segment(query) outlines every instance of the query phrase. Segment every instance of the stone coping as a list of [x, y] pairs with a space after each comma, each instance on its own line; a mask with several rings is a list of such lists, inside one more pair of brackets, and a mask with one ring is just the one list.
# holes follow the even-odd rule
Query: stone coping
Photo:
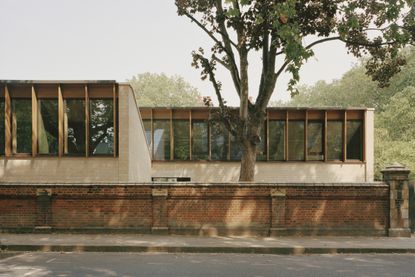
[[186, 182], [176, 182], [172, 183], [164, 182], [138, 183], [129, 183], [125, 182], [115, 183], [93, 183], [95, 182], [87, 183], [38, 183], [8, 182], [4, 183], [0, 182], [0, 186], [30, 186], [45, 187], [56, 186], [60, 187], [73, 186], [83, 187], [98, 186], [102, 187], [109, 186], [117, 186], [121, 187], [128, 186], [140, 186], [163, 187], [235, 187], [389, 187], [386, 183], [382, 182], [354, 183], [246, 183], [242, 182], [222, 183], [208, 183]]

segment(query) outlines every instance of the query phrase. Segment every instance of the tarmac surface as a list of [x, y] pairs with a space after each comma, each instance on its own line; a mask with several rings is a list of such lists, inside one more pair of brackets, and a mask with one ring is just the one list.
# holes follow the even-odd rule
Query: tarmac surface
[[263, 254], [325, 254], [348, 253], [415, 253], [415, 236], [408, 238], [370, 237], [330, 237], [324, 236], [302, 237], [209, 237], [162, 235], [116, 234], [0, 234], [0, 247], [3, 252], [24, 251], [65, 252], [118, 252], [181, 253], [240, 253]]

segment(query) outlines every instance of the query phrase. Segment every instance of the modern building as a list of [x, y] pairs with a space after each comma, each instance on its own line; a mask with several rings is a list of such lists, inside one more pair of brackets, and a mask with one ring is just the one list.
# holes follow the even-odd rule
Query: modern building
[[[215, 108], [202, 107], [194, 108], [138, 108], [132, 88], [127, 84], [110, 81], [0, 81], [0, 182], [67, 183], [95, 182], [100, 183], [143, 183], [152, 181], [234, 182], [238, 180], [241, 149], [229, 133], [215, 118]], [[373, 109], [353, 108], [348, 109], [326, 108], [269, 108], [262, 130], [262, 140], [258, 152], [255, 178], [257, 182], [290, 183], [300, 182], [309, 183], [373, 182]]]

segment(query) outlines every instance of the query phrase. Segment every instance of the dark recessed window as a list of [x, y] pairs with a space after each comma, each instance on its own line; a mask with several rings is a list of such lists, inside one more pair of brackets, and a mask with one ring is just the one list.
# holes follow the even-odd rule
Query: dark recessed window
[[90, 155], [110, 155], [114, 154], [114, 120], [113, 103], [113, 99], [90, 99], [89, 104], [89, 137], [89, 151]]
[[339, 161], [343, 159], [343, 122], [341, 121], [335, 121], [329, 120], [331, 121], [327, 121], [327, 159], [330, 160], [339, 160]]
[[307, 156], [308, 160], [314, 160], [319, 161], [324, 160], [323, 134], [324, 126], [324, 125], [322, 121], [310, 121], [308, 122], [307, 139]]
[[269, 159], [278, 161], [285, 160], [285, 143], [284, 145], [285, 137], [285, 121], [281, 120], [270, 120], [269, 123]]
[[347, 123], [347, 159], [359, 160], [363, 160], [363, 122], [360, 120], [348, 120]]
[[193, 121], [192, 124], [192, 159], [195, 160], [207, 160], [209, 155], [208, 152], [208, 125], [207, 121]]
[[178, 119], [173, 121], [173, 126], [174, 148], [174, 159], [177, 160], [189, 160], [190, 156], [190, 127], [189, 120], [180, 120]]
[[0, 155], [4, 155], [5, 153], [5, 103], [4, 98], [0, 98]]
[[80, 156], [85, 155], [86, 151], [85, 144], [86, 135], [85, 137], [85, 101], [82, 99], [65, 99], [64, 132], [64, 153], [67, 155], [73, 155]]
[[211, 159], [214, 160], [226, 160], [228, 159], [229, 133], [228, 131], [222, 123], [217, 121], [212, 121], [211, 124]]
[[154, 160], [170, 160], [170, 120], [154, 120], [153, 123], [153, 129], [154, 147], [154, 151], [153, 156]]
[[14, 154], [19, 153], [32, 153], [32, 100], [23, 98], [17, 98], [12, 100], [12, 148]]
[[59, 146], [58, 137], [58, 99], [38, 99], [38, 113], [37, 117], [38, 143], [38, 154], [50, 154], [54, 155], [58, 153]]
[[288, 130], [288, 159], [293, 161], [304, 160], [304, 139], [305, 141], [304, 134], [305, 129], [304, 126], [304, 121], [289, 121]]

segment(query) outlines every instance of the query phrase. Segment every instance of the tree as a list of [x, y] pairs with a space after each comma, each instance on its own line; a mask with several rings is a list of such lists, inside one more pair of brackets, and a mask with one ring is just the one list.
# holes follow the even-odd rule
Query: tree
[[[288, 87], [292, 93], [296, 93], [295, 86], [299, 79], [299, 71], [304, 62], [313, 55], [313, 46], [335, 40], [344, 42], [348, 51], [358, 57], [370, 55], [366, 65], [367, 73], [382, 86], [386, 86], [391, 76], [398, 72], [405, 61], [399, 54], [399, 50], [411, 40], [413, 32], [414, 12], [410, 8], [413, 0], [370, 0], [366, 1], [356, 0], [306, 0], [300, 1], [288, 0], [282, 1], [264, 0], [176, 0], [178, 15], [187, 17], [201, 29], [213, 42], [210, 53], [201, 48], [193, 53], [193, 66], [201, 69], [201, 79], [209, 79], [213, 85], [220, 108], [219, 117], [244, 150], [241, 160], [240, 181], [253, 181], [257, 147], [260, 143], [260, 129], [266, 115], [265, 111], [279, 76], [285, 71], [292, 75]], [[215, 71], [219, 64], [229, 71], [236, 92], [240, 99], [239, 114], [235, 114], [227, 107], [222, 95], [220, 81], [216, 79]], [[249, 101], [249, 54], [253, 52], [259, 52], [262, 57], [262, 68], [256, 101]], [[307, 45], [304, 41], [313, 41]]]
[[139, 106], [164, 107], [174, 107], [197, 106], [203, 105], [202, 97], [197, 89], [192, 86], [181, 77], [176, 75], [170, 77], [164, 74], [144, 73], [132, 77], [130, 80], [127, 80], [132, 86], [136, 94], [137, 102]]
[[406, 57], [407, 63], [400, 72], [391, 78], [389, 86], [384, 88], [376, 88], [376, 83], [372, 81], [364, 72], [364, 67], [363, 63], [346, 72], [342, 78], [331, 83], [327, 83], [323, 81], [318, 81], [314, 86], [303, 86], [299, 88], [300, 93], [294, 97], [290, 102], [284, 104], [288, 106], [303, 106], [307, 105], [319, 107], [323, 106], [356, 107], [362, 106], [375, 108], [375, 178], [380, 180], [382, 175], [380, 171], [386, 166], [396, 162], [402, 163], [411, 170], [411, 177], [415, 176], [415, 152], [412, 150], [415, 146], [415, 112], [413, 105], [415, 102], [415, 80], [413, 77], [415, 74], [415, 48], [409, 48], [404, 50], [402, 54]]

